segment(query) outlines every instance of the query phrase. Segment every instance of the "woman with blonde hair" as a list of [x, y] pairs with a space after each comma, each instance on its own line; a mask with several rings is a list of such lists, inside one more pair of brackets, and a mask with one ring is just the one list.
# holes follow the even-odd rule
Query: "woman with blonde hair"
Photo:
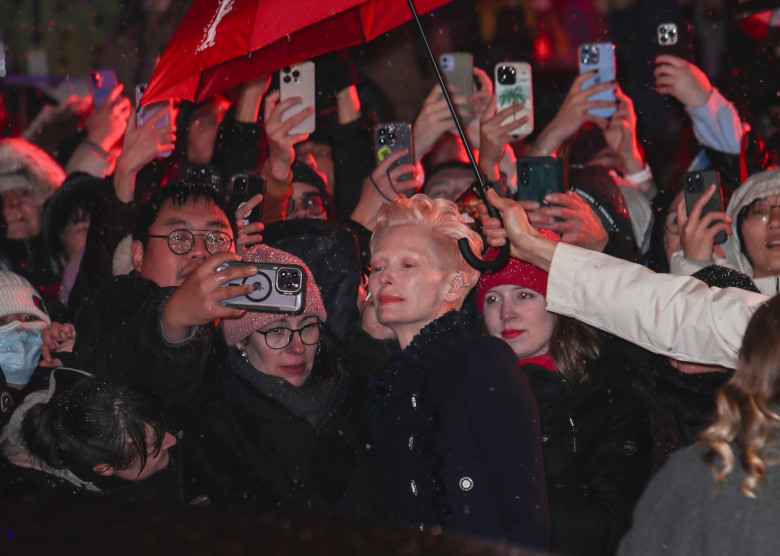
[[527, 382], [511, 349], [501, 340], [480, 334], [480, 315], [460, 310], [464, 299], [479, 278], [479, 272], [468, 266], [459, 252], [457, 241], [465, 236], [474, 252], [481, 252], [482, 244], [480, 237], [463, 222], [454, 202], [419, 195], [382, 206], [371, 242], [371, 271], [368, 288], [376, 308], [376, 319], [393, 331], [402, 349], [377, 379], [377, 398], [372, 427], [390, 517], [422, 529], [437, 527], [450, 531], [504, 540], [533, 548], [546, 549], [549, 545], [549, 525], [538, 411]]
[[740, 352], [737, 371], [718, 393], [716, 413], [713, 423], [702, 433], [703, 444], [678, 451], [651, 482], [636, 508], [632, 529], [621, 544], [619, 554], [775, 554], [780, 552], [780, 537], [777, 533], [777, 517], [780, 506], [777, 495], [780, 484], [779, 452], [780, 442], [780, 296], [775, 296], [756, 311], [747, 327]]

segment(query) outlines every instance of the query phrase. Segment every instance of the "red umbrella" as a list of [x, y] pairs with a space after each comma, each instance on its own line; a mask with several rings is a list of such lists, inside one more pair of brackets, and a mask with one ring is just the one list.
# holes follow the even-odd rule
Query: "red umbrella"
[[[195, 0], [175, 32], [155, 69], [142, 100], [142, 104], [173, 98], [199, 101], [256, 77], [288, 65], [371, 39], [413, 18], [406, 0]], [[450, 0], [414, 0], [418, 13], [428, 12]]]

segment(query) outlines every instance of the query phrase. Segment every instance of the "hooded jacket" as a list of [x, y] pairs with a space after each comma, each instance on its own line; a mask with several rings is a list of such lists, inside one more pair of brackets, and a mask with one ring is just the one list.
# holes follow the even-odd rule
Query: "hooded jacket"
[[735, 269], [751, 277], [761, 293], [772, 296], [780, 293], [780, 276], [772, 276], [755, 279], [752, 266], [742, 247], [741, 235], [739, 231], [740, 220], [739, 215], [743, 208], [748, 206], [754, 201], [771, 195], [780, 194], [780, 169], [774, 169], [755, 174], [746, 180], [733, 194], [726, 210], [726, 214], [732, 218], [731, 233], [721, 247], [726, 258], [716, 257], [709, 261], [697, 261], [686, 258], [681, 250], [673, 254], [671, 262], [671, 273], [689, 275], [711, 264], [715, 264]]

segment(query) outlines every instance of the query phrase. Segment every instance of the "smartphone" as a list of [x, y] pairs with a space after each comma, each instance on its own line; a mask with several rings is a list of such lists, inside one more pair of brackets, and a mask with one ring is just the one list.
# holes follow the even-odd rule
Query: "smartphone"
[[[451, 52], [442, 54], [439, 58], [439, 62], [446, 84], [456, 90], [453, 94], [460, 95], [471, 95], [474, 91], [473, 54], [466, 52]], [[470, 122], [473, 118], [473, 113], [472, 106], [468, 104], [463, 104], [455, 103], [458, 110], [458, 114], [463, 122]]]
[[[595, 71], [597, 72], [595, 76], [587, 79], [582, 86], [583, 91], [595, 85], [607, 82], [614, 82], [616, 75], [614, 45], [610, 43], [587, 43], [579, 46], [578, 52], [579, 74]], [[608, 89], [589, 96], [588, 101], [617, 101], [613, 89]], [[603, 118], [610, 118], [616, 110], [616, 106], [589, 109], [589, 113], [595, 116]]]
[[665, 54], [673, 55], [693, 63], [693, 32], [691, 24], [685, 21], [677, 21], [658, 24], [656, 38], [658, 46], [658, 55]]
[[110, 69], [100, 69], [89, 73], [88, 81], [96, 110], [102, 107], [110, 93], [118, 84], [117, 78], [115, 72]]
[[[266, 184], [265, 179], [259, 174], [238, 173], [230, 177], [228, 184], [227, 196], [229, 210], [234, 213], [239, 207], [253, 197], [258, 194], [264, 193]], [[262, 207], [262, 202], [253, 209], [246, 218], [250, 223], [260, 221], [260, 215]]]
[[564, 175], [563, 159], [552, 157], [519, 157], [516, 163], [518, 187], [513, 196], [514, 200], [530, 200], [535, 201], [544, 206], [548, 206], [551, 204], [545, 201], [545, 196], [550, 193], [564, 193], [566, 189]]
[[215, 166], [209, 165], [199, 165], [197, 166], [188, 168], [186, 172], [186, 177], [189, 181], [206, 185], [214, 189], [218, 192], [224, 195], [225, 193], [222, 187], [222, 179], [221, 174]]
[[306, 276], [303, 267], [293, 264], [263, 263], [256, 263], [240, 261], [229, 261], [219, 267], [217, 271], [233, 266], [245, 266], [250, 265], [258, 268], [258, 273], [250, 277], [235, 279], [224, 284], [222, 286], [252, 284], [254, 289], [251, 293], [223, 300], [221, 305], [247, 310], [292, 313], [298, 313], [303, 310], [306, 287]]
[[[283, 121], [298, 113], [303, 108], [309, 106], [315, 106], [316, 89], [315, 84], [315, 67], [313, 62], [308, 61], [298, 64], [284, 67], [280, 72], [280, 102], [290, 97], [302, 97], [302, 103], [294, 106], [282, 114]], [[315, 129], [316, 111], [292, 129], [290, 133], [312, 133]]]
[[[711, 185], [716, 184], [716, 190], [714, 194], [704, 206], [701, 213], [701, 217], [710, 212], [723, 212], [723, 194], [719, 174], [716, 170], [704, 170], [686, 173], [683, 178], [683, 192], [686, 205], [686, 211], [689, 215], [694, 204], [706, 191]], [[724, 243], [728, 237], [725, 232], [721, 231], [716, 234], [714, 238], [714, 243], [719, 244]], [[711, 227], [717, 223], [713, 222], [709, 227]]]
[[524, 109], [503, 121], [501, 125], [506, 125], [528, 115], [528, 121], [511, 132], [512, 136], [528, 135], [534, 130], [533, 109], [533, 99], [531, 67], [527, 62], [506, 62], [495, 64], [495, 91], [497, 111], [516, 104], [524, 104]]
[[[381, 123], [376, 126], [374, 130], [375, 148], [376, 159], [377, 163], [382, 162], [387, 156], [393, 152], [403, 148], [408, 149], [408, 153], [399, 160], [394, 163], [390, 168], [403, 164], [415, 164], [412, 137], [412, 127], [410, 123], [406, 122], [391, 122], [389, 123]], [[398, 179], [403, 180], [411, 179], [413, 176], [409, 174], [404, 174]]]
[[[136, 116], [136, 126], [140, 127], [151, 117], [160, 110], [166, 110], [165, 115], [153, 126], [158, 129], [171, 125], [171, 114], [172, 104], [170, 100], [165, 100], [156, 102], [143, 106], [140, 105], [140, 101], [148, 84], [144, 83], [136, 85], [135, 91], [136, 105], [137, 109]], [[166, 158], [170, 155], [172, 151], [168, 151], [159, 155], [160, 158]]]

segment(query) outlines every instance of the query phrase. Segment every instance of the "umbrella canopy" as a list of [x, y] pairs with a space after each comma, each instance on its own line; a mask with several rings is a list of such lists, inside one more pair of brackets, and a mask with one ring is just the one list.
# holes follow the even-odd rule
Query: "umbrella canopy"
[[[410, 7], [405, 0], [195, 0], [172, 37], [153, 73], [141, 104], [173, 98], [198, 101], [284, 66], [306, 60], [322, 54], [369, 40], [411, 19]], [[418, 13], [424, 13], [444, 4], [449, 0], [414, 0]]]

